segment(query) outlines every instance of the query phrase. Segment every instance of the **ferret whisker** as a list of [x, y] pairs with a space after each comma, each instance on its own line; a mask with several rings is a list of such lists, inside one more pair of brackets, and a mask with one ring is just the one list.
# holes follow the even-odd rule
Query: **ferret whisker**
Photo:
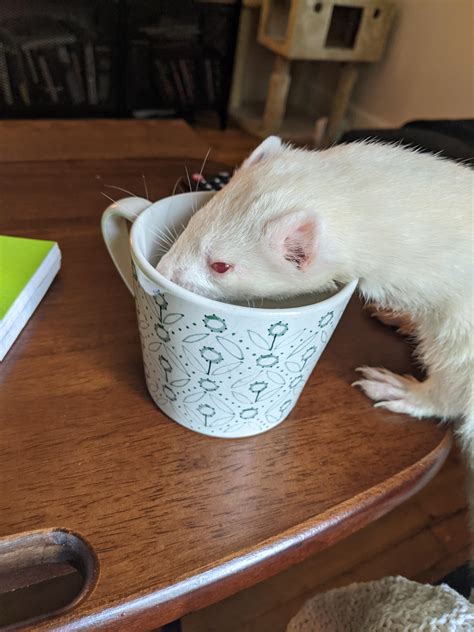
[[173, 225], [172, 229], [172, 233], [176, 241], [179, 237], [179, 232], [175, 225], [174, 227]]
[[[159, 229], [161, 234], [162, 234], [163, 238], [165, 238], [169, 244], [170, 249], [171, 248], [173, 244], [174, 244], [178, 237], [178, 236], [173, 234], [170, 229], [169, 226], [164, 226], [163, 229]], [[170, 201], [167, 208], [166, 214], [168, 213], [171, 205], [171, 199]]]
[[[148, 227], [148, 229], [156, 238], [156, 240], [160, 239], [167, 249], [171, 248], [174, 243], [176, 239], [168, 236], [160, 231], [159, 233], [155, 232], [155, 231]], [[115, 204], [120, 208], [126, 211], [125, 207], [122, 206], [119, 202], [115, 200], [104, 192], [101, 192], [102, 195]], [[120, 187], [112, 187], [116, 188], [120, 189]], [[113, 186], [111, 185], [105, 185], [108, 186]]]
[[156, 234], [155, 231], [156, 230], [160, 234], [164, 236], [166, 235], [166, 234], [163, 229], [159, 227], [155, 227], [155, 230], [151, 228], [149, 227], [147, 227], [147, 231], [148, 230], [151, 232]]
[[[190, 192], [192, 192], [192, 187], [188, 169], [186, 164], [184, 164], [184, 166], [186, 174]], [[192, 201], [192, 205], [193, 215], [196, 211], [194, 197]]]
[[150, 200], [147, 184], [146, 179], [144, 174], [142, 174], [142, 176], [145, 192], [146, 199]]
[[170, 246], [174, 243], [169, 236], [164, 233], [159, 229], [158, 228], [158, 232], [157, 232], [152, 229], [148, 227], [149, 232], [159, 238], [164, 242], [170, 245]]
[[114, 185], [104, 184], [105, 187], [111, 188], [125, 192], [134, 197], [138, 197], [137, 194], [134, 193], [124, 188]]
[[181, 181], [182, 177], [180, 176], [176, 181], [172, 191], [172, 195], [173, 197], [176, 193], [177, 188]]
[[113, 203], [123, 210], [128, 213], [127, 209], [123, 206], [117, 201], [103, 192], [101, 192], [101, 194]]
[[165, 246], [160, 242], [160, 239], [155, 237], [152, 241], [152, 243], [157, 243], [160, 250], [165, 250]]
[[160, 244], [161, 242], [165, 247], [170, 248], [173, 246], [173, 242], [170, 241], [166, 239], [159, 235], [155, 235], [156, 240], [160, 240]]
[[176, 237], [172, 232], [169, 226], [165, 226], [164, 229], [164, 234], [168, 235], [169, 239], [173, 241], [177, 240], [176, 239]]
[[153, 243], [157, 243], [165, 250], [169, 250], [170, 248], [173, 244], [170, 244], [167, 242], [162, 241], [160, 237], [158, 236], [154, 236]]
[[211, 151], [211, 147], [210, 146], [203, 161], [203, 163], [199, 173], [199, 177], [197, 182], [196, 184], [195, 193], [197, 192], [199, 185], [200, 180], [203, 172], [209, 155]]
[[[158, 247], [157, 251], [160, 253], [164, 254], [169, 250], [166, 247], [161, 244], [158, 243]], [[156, 243], [156, 241], [154, 239], [152, 243]]]
[[171, 235], [169, 229], [167, 226], [165, 226], [157, 229], [162, 233], [160, 234], [167, 235], [170, 239]]
[[161, 234], [150, 231], [152, 235], [153, 235], [158, 239], [159, 239], [164, 243], [169, 244], [167, 245], [171, 246], [173, 242], [171, 242], [171, 241], [168, 237]]

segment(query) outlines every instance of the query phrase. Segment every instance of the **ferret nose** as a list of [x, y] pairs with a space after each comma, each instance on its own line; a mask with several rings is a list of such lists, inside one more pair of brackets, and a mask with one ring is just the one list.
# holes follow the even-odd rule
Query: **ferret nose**
[[172, 263], [174, 262], [168, 262], [166, 256], [160, 260], [157, 266], [157, 271], [165, 277], [178, 285], [182, 285], [185, 276], [183, 268], [177, 266]]

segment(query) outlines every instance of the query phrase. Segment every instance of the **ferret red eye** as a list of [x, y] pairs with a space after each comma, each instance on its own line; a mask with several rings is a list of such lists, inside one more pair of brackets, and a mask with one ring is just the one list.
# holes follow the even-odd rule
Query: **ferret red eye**
[[221, 274], [226, 273], [231, 267], [231, 265], [227, 263], [223, 262], [215, 262], [211, 264], [211, 267], [216, 273]]

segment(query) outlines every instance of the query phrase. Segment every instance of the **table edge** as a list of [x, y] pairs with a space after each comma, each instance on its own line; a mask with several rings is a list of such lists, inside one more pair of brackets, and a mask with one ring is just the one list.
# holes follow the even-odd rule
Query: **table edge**
[[[34, 630], [54, 630], [58, 632], [68, 632], [94, 629], [103, 630], [123, 630], [125, 624], [130, 632], [159, 626], [181, 617], [193, 610], [201, 609], [255, 584], [305, 559], [310, 555], [328, 547], [390, 511], [416, 493], [434, 477], [446, 460], [452, 445], [452, 433], [447, 429], [439, 444], [420, 460], [375, 486], [317, 516], [310, 518], [275, 536], [243, 549], [236, 555], [226, 557], [211, 565], [206, 565], [198, 569], [191, 575], [180, 577], [175, 584], [160, 588], [150, 594], [138, 593], [125, 597], [120, 597], [113, 603], [96, 606], [93, 611], [87, 612], [87, 599], [74, 610], [57, 620], [51, 619], [35, 625]], [[85, 605], [85, 612], [81, 613], [81, 605]]]

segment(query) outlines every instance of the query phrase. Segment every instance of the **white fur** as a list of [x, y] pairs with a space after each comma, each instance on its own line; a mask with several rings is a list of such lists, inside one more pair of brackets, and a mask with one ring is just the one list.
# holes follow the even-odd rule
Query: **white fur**
[[[429, 375], [424, 382], [399, 377], [382, 370], [364, 369], [358, 383], [368, 395], [388, 409], [421, 417], [434, 415], [443, 419], [463, 418], [460, 433], [474, 463], [474, 409], [473, 386], [474, 364], [473, 327], [473, 172], [467, 167], [434, 156], [395, 146], [366, 142], [338, 146], [324, 151], [314, 152], [282, 146], [273, 139], [264, 142], [243, 165], [226, 187], [192, 218], [184, 232], [158, 266], [161, 272], [196, 292], [218, 299], [237, 298], [281, 297], [321, 289], [337, 282], [360, 278], [360, 291], [365, 298], [393, 311], [409, 314], [415, 325], [419, 343], [417, 352]], [[282, 242], [275, 237], [294, 212], [311, 217], [316, 228], [310, 261], [306, 267], [297, 267], [282, 256]], [[223, 275], [214, 274], [208, 265], [213, 261], [223, 261], [233, 264], [233, 270]]]

